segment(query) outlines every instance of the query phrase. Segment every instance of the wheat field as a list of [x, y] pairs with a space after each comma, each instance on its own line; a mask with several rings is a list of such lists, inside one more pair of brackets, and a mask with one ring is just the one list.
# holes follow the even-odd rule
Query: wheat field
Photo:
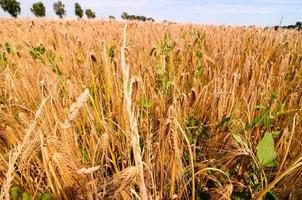
[[0, 19], [0, 180], [1, 190], [0, 199], [155, 199], [214, 199], [301, 199], [302, 173], [302, 33], [294, 30], [275, 30], [250, 27], [220, 27], [184, 24], [127, 22], [87, 20], [18, 20]]

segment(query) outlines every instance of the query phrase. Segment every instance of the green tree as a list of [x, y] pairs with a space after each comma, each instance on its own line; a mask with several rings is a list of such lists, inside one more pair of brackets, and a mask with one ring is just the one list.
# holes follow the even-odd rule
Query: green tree
[[43, 3], [42, 2], [39, 2], [35, 3], [32, 5], [31, 12], [37, 17], [45, 17], [46, 13], [46, 9]]
[[64, 18], [62, 17], [66, 15], [65, 6], [62, 2], [63, 1], [57, 1], [59, 2], [56, 2], [53, 4], [53, 8], [55, 12], [55, 14], [59, 16], [59, 18]]
[[130, 15], [126, 12], [123, 12], [121, 16], [122, 19], [126, 20], [130, 20], [145, 21], [151, 21], [153, 22], [156, 21], [152, 18], [148, 18], [144, 16], [134, 15]]
[[127, 12], [123, 12], [121, 16], [122, 19], [127, 20], [129, 19], [129, 16]]
[[156, 21], [152, 18], [147, 18], [146, 21], [150, 21], [153, 22]]
[[114, 16], [110, 15], [109, 18], [111, 20], [115, 20], [116, 18]]
[[83, 17], [83, 10], [79, 3], [75, 3], [75, 15], [78, 16], [79, 19]]
[[96, 17], [95, 12], [94, 12], [90, 9], [86, 9], [85, 13], [88, 19], [93, 18], [95, 18]]
[[140, 17], [141, 21], [146, 21], [147, 19], [147, 17], [143, 16]]
[[17, 18], [17, 17], [21, 12], [20, 2], [19, 2], [15, 0], [0, 0], [0, 7], [6, 12], [7, 12], [13, 17]]

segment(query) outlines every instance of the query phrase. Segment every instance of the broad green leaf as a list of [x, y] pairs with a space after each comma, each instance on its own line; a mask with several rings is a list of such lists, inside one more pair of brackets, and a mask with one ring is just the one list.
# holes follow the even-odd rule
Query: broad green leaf
[[15, 186], [11, 188], [10, 191], [11, 196], [13, 200], [16, 200], [22, 197], [22, 190], [17, 186]]
[[41, 200], [42, 198], [42, 194], [41, 193], [37, 193], [35, 199], [36, 200]]
[[276, 164], [276, 160], [274, 148], [274, 141], [271, 133], [265, 133], [264, 137], [261, 140], [258, 144], [257, 147], [257, 156], [259, 163], [261, 167], [275, 167], [277, 163]]
[[31, 200], [31, 198], [29, 194], [25, 192], [23, 194], [22, 200]]
[[55, 199], [51, 194], [45, 193], [44, 193], [41, 199], [42, 200], [55, 200]]

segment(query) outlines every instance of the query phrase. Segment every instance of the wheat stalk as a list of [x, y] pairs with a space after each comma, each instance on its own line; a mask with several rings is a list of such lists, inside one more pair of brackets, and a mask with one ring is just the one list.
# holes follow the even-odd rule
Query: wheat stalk
[[[140, 192], [140, 197], [142, 200], [146, 200], [148, 199], [147, 195], [147, 191], [144, 179], [144, 171], [143, 164], [140, 147], [138, 128], [138, 126], [134, 109], [132, 107], [132, 101], [131, 99], [132, 95], [131, 93], [132, 89], [128, 89], [129, 84], [131, 83], [129, 79], [129, 69], [126, 63], [125, 58], [126, 39], [127, 27], [127, 23], [124, 28], [123, 35], [123, 44], [121, 50], [121, 67], [123, 75], [124, 102], [130, 126], [131, 138], [132, 145], [135, 162], [136, 165], [139, 170], [138, 184]], [[129, 86], [132, 87], [132, 84]]]
[[12, 180], [13, 182], [14, 177], [13, 173], [15, 169], [15, 162], [16, 164], [18, 158], [21, 154], [23, 149], [27, 146], [31, 147], [30, 143], [31, 141], [31, 136], [36, 126], [38, 118], [39, 118], [45, 105], [47, 101], [51, 95], [50, 95], [42, 101], [37, 111], [36, 111], [34, 119], [25, 131], [25, 135], [22, 142], [15, 147], [15, 149], [11, 150], [10, 154], [9, 159], [8, 169], [6, 173], [6, 178], [3, 183], [2, 186], [1, 190], [0, 199], [5, 199], [9, 200], [10, 199], [9, 195], [9, 191], [11, 186]]

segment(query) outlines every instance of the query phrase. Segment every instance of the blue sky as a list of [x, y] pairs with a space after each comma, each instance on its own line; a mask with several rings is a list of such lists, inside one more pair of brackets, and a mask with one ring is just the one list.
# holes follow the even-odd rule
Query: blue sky
[[[159, 21], [165, 19], [171, 21], [191, 23], [213, 24], [218, 25], [224, 24], [233, 25], [246, 25], [269, 26], [275, 25], [280, 23], [282, 16], [283, 18], [283, 24], [293, 24], [297, 21], [302, 21], [302, 0], [61, 0], [65, 3], [67, 12], [67, 18], [74, 18], [74, 3], [79, 2], [83, 8], [91, 8], [95, 10], [97, 17], [105, 19], [110, 15], [120, 17], [121, 13], [126, 11], [130, 14], [140, 15], [144, 15], [148, 17], [152, 17]], [[22, 9], [21, 17], [34, 17], [30, 12], [30, 8], [33, 2], [40, 1], [38, 0], [20, 0]], [[40, 0], [46, 5], [47, 11], [47, 17], [52, 18], [56, 17], [52, 9], [55, 0]], [[9, 16], [1, 10], [0, 11], [0, 16]]]

